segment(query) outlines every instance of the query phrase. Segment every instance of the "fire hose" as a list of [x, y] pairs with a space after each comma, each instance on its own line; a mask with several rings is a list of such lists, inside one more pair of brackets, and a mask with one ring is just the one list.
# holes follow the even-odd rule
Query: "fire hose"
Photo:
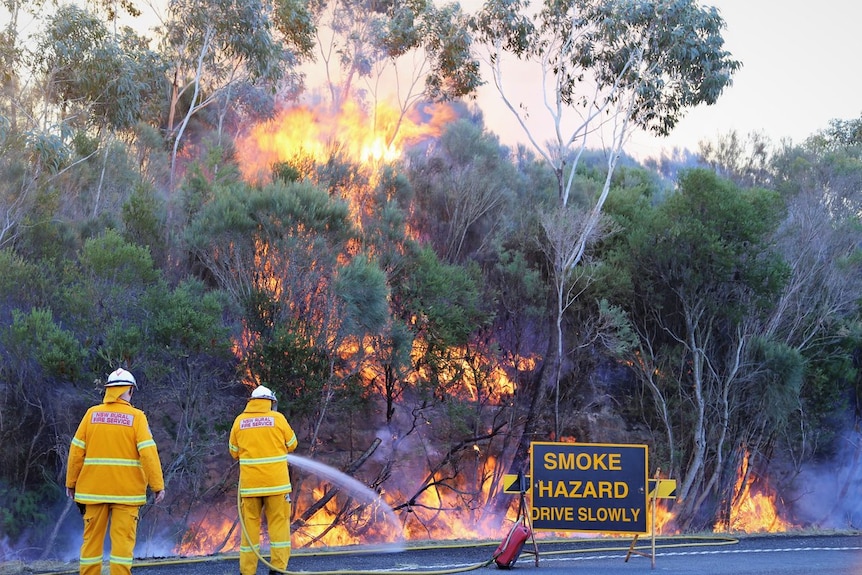
[[[136, 561], [133, 566], [136, 570], [148, 567], [160, 567], [174, 565], [188, 565], [196, 563], [207, 563], [236, 558], [232, 557], [213, 558], [209, 557], [200, 557], [194, 558], [184, 557], [179, 559], [167, 560]], [[685, 539], [698, 539], [699, 542], [659, 545], [655, 548], [663, 549], [737, 544], [739, 539], [717, 536], [704, 536], [702, 537], [685, 537]], [[571, 554], [624, 552], [630, 549], [626, 547], [610, 547], [588, 548], [550, 551], [543, 550], [541, 556]], [[296, 572], [275, 570], [290, 575], [325, 575], [329, 573], [336, 573], [339, 575], [354, 574], [392, 575], [393, 571], [338, 571], [322, 572], [304, 571]], [[410, 572], [398, 570], [397, 575], [432, 575], [436, 573], [443, 573], [462, 572], [479, 568], [490, 563], [490, 561], [476, 566], [470, 566], [453, 571], [426, 571]], [[76, 575], [79, 571], [77, 566], [73, 569], [47, 572], [43, 571], [35, 571], [40, 575]], [[543, 544], [566, 543], [566, 540], [543, 541]], [[635, 547], [637, 549], [648, 549], [647, 545]], [[462, 543], [447, 547], [463, 547]], [[448, 545], [436, 545], [435, 548], [444, 548]]]
[[[258, 545], [251, 545], [253, 550], [258, 559], [272, 571], [289, 575], [390, 575], [393, 571], [380, 570], [376, 571], [350, 570], [344, 570], [313, 572], [308, 571], [294, 572], [277, 568], [261, 555]], [[662, 549], [693, 547], [708, 545], [712, 546], [733, 545], [739, 542], [737, 538], [718, 536], [693, 536], [686, 538], [697, 540], [699, 542], [666, 544], [655, 546]], [[398, 575], [446, 575], [471, 571], [488, 566], [494, 562], [494, 556], [486, 561], [463, 567], [443, 570], [397, 571]], [[645, 546], [589, 548], [570, 550], [543, 551], [542, 555], [553, 555], [624, 551], [634, 549], [645, 549], [649, 547]], [[247, 541], [251, 541], [242, 516], [240, 491], [237, 487], [237, 509], [241, 530]]]
[[[344, 570], [315, 572], [307, 571], [295, 572], [279, 569], [274, 566], [260, 553], [259, 546], [252, 546], [253, 551], [259, 560], [271, 570], [288, 575], [391, 575], [392, 571], [382, 570], [374, 571]], [[698, 542], [661, 544], [655, 547], [663, 549], [708, 546], [719, 546], [737, 544], [739, 539], [723, 536], [690, 536], [683, 539], [696, 540]], [[441, 570], [404, 571], [398, 570], [398, 575], [445, 575], [466, 572], [485, 567], [494, 562], [494, 557], [486, 561], [464, 567]], [[207, 558], [186, 558], [170, 560], [136, 561], [133, 567], [137, 568], [212, 562], [219, 559]], [[553, 551], [543, 550], [542, 556], [568, 554], [624, 552], [630, 550], [629, 546], [608, 547], [594, 547]], [[248, 532], [243, 520], [241, 510], [241, 498], [237, 488], [237, 510], [241, 529], [247, 541], [251, 540], [248, 536]], [[78, 567], [74, 569], [50, 572], [41, 572], [40, 575], [65, 575], [78, 573]], [[542, 543], [566, 543], [566, 540], [555, 540]], [[631, 548], [638, 549], [648, 549], [645, 545]], [[436, 549], [447, 545], [435, 545]], [[667, 537], [666, 539], [674, 539], [674, 537]]]

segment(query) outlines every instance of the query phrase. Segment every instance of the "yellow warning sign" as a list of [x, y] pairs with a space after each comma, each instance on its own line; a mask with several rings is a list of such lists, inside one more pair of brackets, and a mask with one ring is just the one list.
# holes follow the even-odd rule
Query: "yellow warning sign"
[[523, 475], [517, 474], [504, 474], [503, 479], [503, 493], [516, 494], [528, 491], [529, 487], [528, 482]]
[[676, 493], [677, 483], [675, 479], [649, 479], [649, 497], [654, 497], [658, 499], [672, 499], [676, 498]]
[[531, 517], [534, 529], [558, 531], [595, 531], [609, 533], [647, 533], [646, 515], [647, 465], [647, 447], [643, 445], [585, 444], [573, 443], [532, 442], [531, 447], [530, 491], [531, 495]]

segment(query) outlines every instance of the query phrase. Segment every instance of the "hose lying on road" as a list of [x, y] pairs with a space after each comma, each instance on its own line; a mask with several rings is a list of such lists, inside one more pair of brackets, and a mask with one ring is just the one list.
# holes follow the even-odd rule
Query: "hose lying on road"
[[[251, 546], [255, 554], [261, 562], [273, 571], [290, 575], [390, 575], [392, 571], [384, 570], [372, 571], [350, 570], [344, 570], [317, 572], [304, 571], [300, 572], [293, 572], [276, 568], [262, 556], [258, 546]], [[683, 538], [693, 542], [685, 543], [673, 543], [657, 545], [654, 547], [663, 549], [711, 545], [727, 545], [739, 543], [737, 539], [718, 536], [693, 536]], [[495, 561], [493, 557], [486, 561], [462, 567], [442, 570], [396, 571], [400, 575], [446, 575], [471, 571], [488, 566]], [[636, 546], [573, 549], [550, 551], [543, 551], [541, 555], [555, 555], [568, 554], [625, 551], [650, 549], [648, 545]], [[251, 541], [241, 513], [241, 498], [237, 488], [237, 508], [241, 530], [247, 541]], [[434, 548], [446, 547], [442, 545]]]
[[[396, 570], [345, 570], [313, 572], [309, 571], [293, 572], [276, 568], [260, 553], [259, 546], [251, 546], [259, 560], [271, 570], [288, 575], [393, 575], [446, 575], [467, 572], [488, 566], [495, 561], [493, 557], [483, 562], [451, 569], [410, 571]], [[739, 543], [737, 539], [723, 536], [680, 536], [656, 538], [665, 541], [689, 541], [657, 544], [655, 549], [730, 545]], [[572, 549], [549, 550], [543, 549], [541, 556], [554, 555], [592, 553], [627, 552], [633, 549], [640, 550], [650, 549], [650, 545], [626, 546], [588, 547]], [[152, 567], [213, 562], [231, 559], [236, 560], [233, 556], [215, 557], [181, 558], [164, 560], [136, 561], [134, 567], [136, 571], [146, 567]], [[241, 498], [237, 488], [237, 508], [241, 529], [247, 541], [251, 541], [241, 513]], [[71, 570], [38, 573], [40, 575], [63, 575], [79, 573], [77, 568]], [[573, 542], [570, 540], [542, 541], [543, 547]], [[433, 548], [464, 547], [465, 543], [432, 545]], [[356, 553], [356, 550], [345, 550], [340, 553]]]

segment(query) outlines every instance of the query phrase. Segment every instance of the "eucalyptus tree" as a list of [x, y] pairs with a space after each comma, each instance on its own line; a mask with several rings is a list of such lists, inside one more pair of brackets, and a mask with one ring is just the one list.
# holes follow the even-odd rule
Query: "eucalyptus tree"
[[17, 39], [18, 23], [22, 8], [26, 8], [28, 6], [32, 6], [32, 2], [24, 2], [24, 0], [4, 0], [0, 5], [9, 15], [4, 32], [8, 36], [14, 39]]
[[[797, 462], [835, 447], [832, 440], [845, 430], [822, 422], [835, 422], [834, 413], [846, 410], [840, 404], [859, 393], [858, 357], [860, 324], [860, 243], [862, 239], [859, 223], [862, 192], [862, 118], [847, 120], [835, 120], [799, 145], [784, 144], [774, 155], [772, 164], [776, 187], [787, 199], [787, 217], [776, 234], [776, 245], [788, 262], [791, 272], [787, 287], [765, 325], [774, 336], [804, 355], [809, 363], [803, 390], [806, 400], [794, 435], [796, 440], [788, 444]], [[858, 455], [859, 447], [851, 442], [848, 446]], [[858, 419], [858, 409], [854, 409], [853, 419]]]
[[834, 413], [844, 413], [844, 398], [854, 395], [860, 381], [852, 366], [858, 353], [860, 273], [859, 256], [860, 235], [858, 217], [862, 203], [862, 120], [831, 120], [828, 126], [796, 144], [786, 141], [774, 149], [767, 148], [761, 138], [752, 136], [746, 144], [732, 134], [716, 143], [702, 146], [701, 151], [712, 151], [717, 169], [728, 169], [744, 182], [753, 175], [763, 174], [782, 195], [786, 204], [786, 216], [774, 235], [775, 249], [782, 254], [789, 267], [788, 283], [768, 314], [760, 319], [762, 331], [805, 359], [805, 373], [801, 389], [802, 399], [791, 426], [787, 427], [779, 445], [790, 460], [800, 465], [811, 457], [836, 448], [835, 439], [845, 440]]
[[360, 343], [366, 335], [380, 332], [388, 317], [386, 279], [373, 257], [350, 251], [357, 238], [346, 203], [308, 183], [278, 182], [257, 191], [240, 184], [220, 188], [189, 225], [187, 238], [193, 253], [208, 272], [231, 297], [243, 314], [251, 343], [242, 354], [254, 380], [267, 383], [285, 397], [296, 420], [307, 424], [312, 443], [329, 409], [348, 399], [365, 348]]
[[[37, 193], [39, 180], [43, 173], [50, 173], [59, 162], [52, 162], [51, 152], [62, 146], [50, 146], [57, 141], [50, 138], [30, 138], [13, 127], [12, 123], [5, 117], [0, 117], [0, 222], [0, 248], [6, 247], [18, 237], [21, 225], [27, 217], [32, 216], [31, 209], [37, 202]], [[41, 141], [46, 145], [41, 151], [37, 144]]]
[[[553, 291], [549, 313], [554, 326], [543, 366], [541, 389], [559, 387], [566, 345], [563, 332], [563, 317], [573, 302], [572, 273], [601, 231], [602, 210], [624, 145], [634, 130], [646, 130], [661, 136], [669, 133], [689, 107], [715, 102], [740, 64], [722, 47], [724, 22], [715, 8], [701, 7], [693, 0], [576, 0], [540, 2], [489, 0], [484, 2], [474, 21], [478, 41], [487, 48], [493, 82], [501, 98], [532, 145], [556, 175], [558, 190], [557, 214], [545, 218], [546, 236], [566, 241], [552, 247], [551, 260]], [[576, 206], [576, 174], [582, 152], [591, 144], [603, 143], [606, 156], [605, 182], [596, 195], [589, 194]], [[524, 82], [525, 65], [536, 74], [535, 88], [529, 96], [542, 95], [535, 107], [516, 98]], [[548, 119], [546, 132], [531, 122], [536, 116]], [[509, 77], [512, 63], [524, 63]]]
[[505, 149], [501, 147], [497, 139], [467, 120], [460, 120], [448, 126], [441, 138], [428, 150], [417, 154], [409, 161], [410, 177], [417, 189], [416, 195], [417, 203], [422, 209], [417, 211], [426, 220], [418, 224], [428, 233], [435, 248], [449, 263], [462, 263], [477, 252], [490, 250], [495, 233], [503, 226], [502, 214], [510, 210], [518, 182], [516, 172]]
[[801, 356], [767, 331], [759, 321], [771, 312], [786, 284], [788, 268], [771, 243], [783, 215], [783, 203], [777, 193], [761, 189], [742, 189], [706, 170], [693, 170], [682, 175], [678, 191], [654, 207], [647, 198], [631, 199], [624, 210], [615, 205], [613, 214], [627, 225], [627, 236], [615, 240], [614, 261], [627, 264], [631, 291], [617, 294], [638, 336], [632, 365], [652, 401], [644, 412], [663, 438], [654, 456], [663, 470], [679, 480], [678, 499], [674, 509], [682, 529], [713, 516], [700, 507], [709, 502], [717, 512], [717, 502], [732, 493], [735, 476], [726, 473], [737, 468], [739, 449], [750, 449], [754, 458], [761, 455], [797, 405], [801, 380]]
[[103, 9], [109, 21], [116, 22], [120, 16], [122, 11], [133, 17], [137, 17], [141, 15], [141, 11], [136, 5], [135, 0], [97, 0], [92, 3], [99, 9]]
[[751, 187], [755, 186], [766, 187], [770, 186], [772, 182], [772, 171], [771, 167], [772, 147], [770, 140], [765, 134], [755, 132], [749, 134], [744, 138], [734, 131], [721, 136], [714, 142], [710, 141], [701, 141], [698, 146], [698, 159], [722, 176], [732, 180], [740, 186]]
[[148, 48], [148, 40], [139, 36], [128, 27], [112, 34], [98, 16], [72, 5], [65, 5], [52, 15], [39, 39], [35, 60], [48, 89], [46, 102], [57, 106], [59, 113], [56, 119], [62, 130], [97, 130], [103, 142], [104, 155], [98, 184], [93, 202], [92, 215], [98, 215], [111, 144], [114, 134], [128, 133], [140, 121], [148, 116], [153, 96], [163, 85], [164, 67], [158, 55]]
[[786, 203], [786, 217], [774, 235], [776, 249], [783, 255], [790, 269], [788, 282], [770, 314], [763, 319], [763, 329], [774, 338], [801, 354], [806, 359], [806, 372], [802, 390], [804, 398], [794, 429], [789, 430], [783, 447], [789, 451], [793, 460], [799, 462], [832, 446], [832, 440], [838, 431], [823, 421], [833, 420], [832, 413], [856, 378], [847, 374], [859, 328], [858, 313], [859, 274], [858, 261], [860, 236], [858, 218], [862, 202], [862, 120], [835, 120], [800, 143], [785, 141], [772, 150], [760, 135], [752, 135], [744, 142], [734, 134], [701, 146], [701, 151], [714, 167], [740, 181], [768, 181], [782, 194]]
[[6, 24], [0, 32], [0, 116], [13, 128], [17, 127], [18, 117], [26, 117], [26, 107], [22, 100], [23, 93], [22, 84], [26, 84], [26, 73], [24, 73], [24, 48], [19, 36], [19, 19], [23, 10], [31, 15], [38, 13], [41, 8], [43, 1], [3, 0], [0, 4], [0, 16], [5, 10], [9, 18], [0, 17]]
[[243, 83], [273, 83], [283, 76], [286, 68], [291, 68], [310, 55], [313, 26], [304, 4], [295, 0], [169, 0], [167, 21], [164, 26], [161, 50], [169, 65], [170, 96], [166, 129], [172, 144], [171, 171], [172, 186], [177, 156], [184, 135], [193, 116], [216, 104], [225, 107], [233, 100], [234, 90]]
[[[147, 115], [150, 96], [158, 92], [162, 74], [157, 56], [147, 48], [146, 41], [126, 28], [109, 32], [101, 18], [81, 7], [37, 0], [24, 3], [8, 0], [2, 4], [10, 16], [8, 25], [0, 36], [0, 122], [3, 126], [4, 165], [21, 167], [13, 178], [3, 178], [3, 206], [6, 212], [5, 239], [17, 228], [23, 206], [31, 206], [37, 189], [47, 189], [53, 177], [75, 165], [79, 166], [98, 151], [98, 147], [89, 149], [83, 157], [75, 157], [73, 137], [86, 141], [96, 132], [105, 154], [91, 212], [98, 212], [109, 152], [117, 150], [112, 144], [115, 133], [128, 134], [129, 128]], [[19, 20], [26, 13], [39, 28], [27, 44], [19, 39]], [[115, 7], [136, 14], [133, 4], [124, 0], [121, 7], [117, 1], [105, 6], [96, 2], [96, 8], [104, 7], [111, 18], [116, 18]], [[6, 148], [11, 143], [15, 149]]]
[[73, 5], [65, 5], [52, 15], [44, 31], [39, 35], [37, 51], [34, 58], [46, 81], [49, 102], [60, 107], [60, 120], [78, 126], [104, 127], [119, 131], [128, 129], [141, 119], [148, 103], [148, 98], [161, 87], [163, 66], [158, 55], [148, 48], [148, 40], [125, 28], [116, 34], [111, 34], [97, 16]]
[[8, 10], [9, 19], [0, 34], [0, 222], [0, 247], [6, 247], [16, 240], [28, 219], [32, 223], [41, 219], [33, 213], [33, 208], [41, 204], [38, 192], [41, 184], [65, 166], [68, 148], [60, 136], [45, 129], [45, 122], [39, 120], [45, 109], [45, 100], [39, 98], [39, 91], [29, 86], [33, 77], [31, 60], [23, 42], [19, 38], [19, 18], [24, 14], [34, 15], [41, 8], [42, 2], [22, 2], [15, 0], [4, 0], [0, 5], [0, 10]]
[[[5, 26], [2, 31], [3, 43], [16, 50], [20, 50], [19, 35], [21, 23], [20, 17], [24, 14], [31, 16], [36, 16], [44, 10], [44, 6], [50, 2], [47, 0], [1, 0], [0, 7], [8, 14], [8, 18], [1, 19], [5, 22]], [[8, 68], [5, 73], [12, 72], [12, 68]]]

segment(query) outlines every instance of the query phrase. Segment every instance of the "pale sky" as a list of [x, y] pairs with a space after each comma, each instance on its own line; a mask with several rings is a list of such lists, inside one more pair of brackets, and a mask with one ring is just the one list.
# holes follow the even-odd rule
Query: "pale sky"
[[[726, 24], [723, 34], [726, 48], [743, 66], [734, 76], [732, 85], [726, 89], [714, 106], [702, 106], [689, 110], [669, 137], [661, 139], [638, 133], [626, 147], [627, 152], [638, 158], [660, 155], [663, 148], [687, 147], [694, 152], [700, 140], [712, 141], [734, 129], [743, 137], [753, 132], [762, 132], [775, 144], [788, 137], [797, 144], [816, 131], [827, 127], [831, 119], [855, 119], [862, 116], [862, 66], [858, 61], [862, 55], [862, 9], [855, 1], [839, 0], [802, 1], [798, 0], [704, 0], [700, 3], [717, 7]], [[526, 142], [522, 132], [512, 128], [514, 122], [511, 112], [492, 102], [488, 87], [483, 87], [482, 106], [489, 131], [496, 133], [504, 143]], [[509, 77], [510, 85], [523, 80]]]
[[776, 144], [784, 137], [799, 143], [818, 130], [826, 128], [831, 119], [856, 119], [862, 117], [862, 31], [860, 27], [862, 10], [857, 2], [845, 0], [711, 0], [703, 3], [718, 8], [726, 23], [724, 34], [725, 46], [743, 65], [715, 105], [696, 108], [690, 111], [665, 141], [639, 136], [630, 147], [636, 156], [656, 156], [663, 147], [684, 146], [694, 150], [700, 140], [714, 140], [733, 129], [744, 136], [752, 132], [763, 132]]
[[856, 2], [841, 0], [800, 1], [742, 0], [714, 0], [708, 3], [718, 8], [727, 25], [724, 35], [726, 47], [743, 66], [734, 76], [733, 85], [726, 89], [715, 105], [696, 108], [689, 113], [666, 142], [634, 143], [638, 147], [643, 146], [645, 156], [652, 146], [682, 145], [694, 148], [701, 139], [713, 140], [719, 135], [734, 129], [742, 135], [755, 131], [764, 132], [775, 144], [784, 137], [800, 142], [818, 130], [826, 128], [831, 119], [851, 120], [862, 116], [862, 34], [859, 27], [862, 11]]

